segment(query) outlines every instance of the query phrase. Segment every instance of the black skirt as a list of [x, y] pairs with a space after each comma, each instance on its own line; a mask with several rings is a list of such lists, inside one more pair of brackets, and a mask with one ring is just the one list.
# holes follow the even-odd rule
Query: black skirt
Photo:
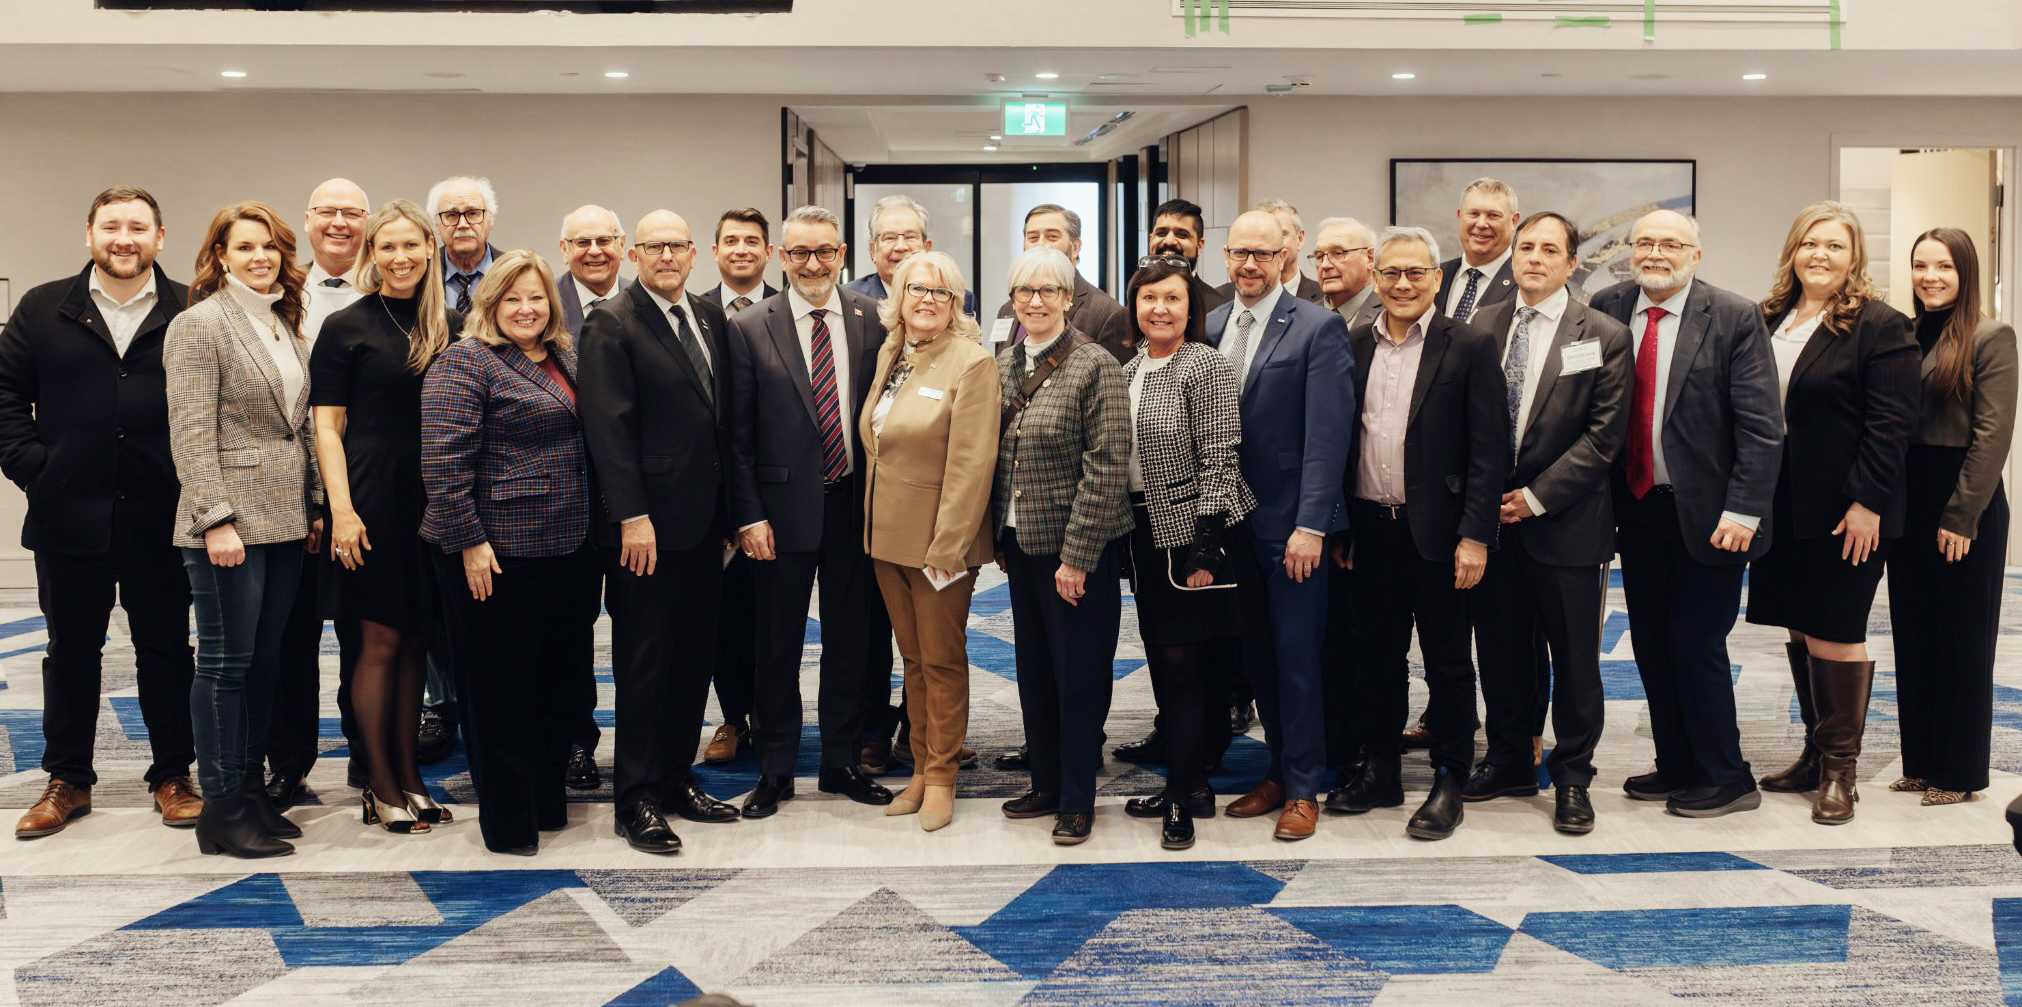
[[1781, 627], [1827, 642], [1852, 644], [1865, 642], [1872, 605], [1893, 540], [1884, 536], [1869, 557], [1858, 566], [1841, 556], [1844, 537], [1820, 533], [1831, 529], [1806, 529], [1818, 537], [1798, 538], [1791, 513], [1789, 478], [1791, 463], [1786, 455], [1775, 494], [1772, 515], [1772, 544], [1767, 553], [1750, 564], [1746, 622]]
[[1132, 584], [1141, 639], [1145, 646], [1187, 645], [1240, 636], [1267, 624], [1268, 614], [1261, 570], [1257, 565], [1247, 528], [1239, 523], [1225, 529], [1222, 540], [1227, 560], [1226, 569], [1234, 575], [1232, 584], [1218, 576], [1215, 583], [1203, 588], [1186, 588], [1184, 572], [1190, 548], [1162, 549], [1154, 545], [1148, 508], [1134, 497], [1133, 511], [1136, 524], [1129, 537]]

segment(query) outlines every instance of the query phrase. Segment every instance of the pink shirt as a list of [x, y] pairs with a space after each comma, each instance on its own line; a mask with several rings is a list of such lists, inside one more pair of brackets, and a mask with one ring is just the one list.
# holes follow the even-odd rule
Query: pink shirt
[[1404, 446], [1411, 400], [1425, 344], [1425, 318], [1412, 323], [1402, 344], [1389, 338], [1386, 312], [1379, 312], [1374, 322], [1375, 345], [1361, 407], [1361, 438], [1355, 485], [1357, 497], [1395, 506], [1406, 503]]

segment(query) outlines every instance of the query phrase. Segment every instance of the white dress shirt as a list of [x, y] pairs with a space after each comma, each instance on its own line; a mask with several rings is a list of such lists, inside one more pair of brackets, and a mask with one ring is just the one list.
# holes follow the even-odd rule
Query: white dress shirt
[[[304, 294], [305, 306], [302, 334], [312, 347], [325, 321], [334, 313], [357, 302], [363, 295], [352, 283], [349, 276], [333, 276], [318, 263], [312, 262], [305, 284]], [[326, 282], [333, 279], [340, 281], [338, 286], [326, 286]]]
[[[1668, 393], [1668, 382], [1674, 361], [1682, 312], [1688, 303], [1692, 285], [1697, 281], [1693, 279], [1659, 305], [1651, 301], [1647, 291], [1640, 291], [1630, 321], [1631, 346], [1634, 353], [1640, 355], [1643, 336], [1648, 324], [1648, 312], [1653, 307], [1662, 307], [1666, 313], [1658, 322], [1658, 339], [1655, 382], [1652, 404], [1653, 410], [1651, 455], [1654, 485], [1671, 484], [1662, 438]], [[1759, 528], [1761, 517], [1723, 511], [1721, 519], [1733, 522], [1753, 532]]]
[[88, 287], [91, 298], [105, 322], [118, 354], [123, 357], [144, 321], [159, 299], [154, 271], [150, 268], [145, 284], [135, 296], [123, 303], [116, 301], [103, 287], [99, 271], [95, 266], [90, 272]]
[[[1459, 262], [1458, 273], [1454, 278], [1446, 302], [1442, 307], [1442, 313], [1452, 318], [1466, 290], [1467, 273], [1469, 269], [1479, 269], [1482, 275], [1477, 284], [1475, 299], [1470, 314], [1477, 312], [1490, 291], [1490, 286], [1496, 276], [1512, 256], [1513, 243], [1511, 248], [1506, 248], [1500, 256], [1480, 266], [1469, 266], [1464, 255]], [[1468, 321], [1472, 319], [1456, 319], [1462, 321]]]
[[[1552, 351], [1557, 327], [1570, 301], [1568, 288], [1562, 287], [1535, 307], [1537, 313], [1532, 319], [1527, 333], [1528, 355], [1515, 429], [1514, 443], [1520, 451], [1523, 435], [1527, 428], [1541, 374]], [[1519, 300], [1510, 325], [1501, 362], [1506, 368], [1524, 304]], [[1522, 487], [1520, 491], [1533, 515], [1543, 514], [1546, 510], [1528, 487]]]
[[[702, 334], [702, 329], [697, 318], [692, 314], [685, 293], [678, 302], [668, 300], [641, 281], [641, 286], [658, 307], [664, 317], [678, 311], [686, 320], [702, 355], [713, 376], [718, 365], [714, 360], [707, 340]], [[667, 317], [668, 324], [675, 330], [678, 339], [680, 334], [680, 327], [672, 318]]]
[[1803, 322], [1795, 322], [1795, 310], [1785, 315], [1771, 339], [1771, 346], [1778, 373], [1780, 403], [1787, 401], [1789, 383], [1795, 366], [1805, 347], [1820, 327], [1824, 313], [1820, 313]]
[[[1249, 371], [1256, 357], [1259, 344], [1271, 321], [1274, 310], [1285, 288], [1281, 284], [1272, 286], [1253, 306], [1245, 306], [1239, 297], [1230, 303], [1230, 313], [1218, 347], [1224, 355], [1230, 359], [1237, 373], [1239, 392], [1246, 384]], [[1237, 322], [1246, 310], [1254, 316], [1242, 360], [1234, 357]]]
[[607, 300], [619, 294], [618, 277], [613, 277], [610, 292], [601, 295], [596, 293], [572, 273], [569, 273], [570, 282], [574, 284], [580, 309], [586, 315], [597, 303]]

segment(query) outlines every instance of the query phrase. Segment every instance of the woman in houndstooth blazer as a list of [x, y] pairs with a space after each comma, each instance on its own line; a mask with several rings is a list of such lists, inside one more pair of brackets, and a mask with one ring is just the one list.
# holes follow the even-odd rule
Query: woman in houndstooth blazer
[[295, 236], [270, 207], [250, 200], [217, 212], [197, 256], [191, 307], [170, 323], [164, 349], [172, 452], [181, 489], [174, 543], [180, 547], [191, 584], [198, 639], [192, 709], [200, 787], [207, 803], [195, 826], [200, 852], [259, 858], [293, 852], [285, 841], [302, 833], [264, 800], [261, 774], [278, 665], [278, 647], [306, 555], [320, 544], [322, 493], [311, 438], [306, 342], [299, 336], [304, 272], [295, 262]]
[[1125, 811], [1136, 817], [1163, 818], [1162, 843], [1167, 849], [1188, 849], [1194, 842], [1193, 817], [1214, 815], [1216, 798], [1206, 778], [1214, 753], [1209, 740], [1227, 730], [1228, 675], [1240, 660], [1242, 634], [1266, 623], [1263, 579], [1240, 523], [1257, 505], [1239, 470], [1236, 451], [1241, 435], [1236, 376], [1230, 361], [1204, 342], [1206, 307], [1192, 299], [1185, 259], [1172, 258], [1145, 265], [1130, 279], [1126, 304], [1139, 354], [1125, 365], [1134, 436], [1129, 465], [1129, 492], [1137, 524], [1129, 539], [1137, 612], [1167, 745], [1169, 774], [1162, 794], [1129, 800]]

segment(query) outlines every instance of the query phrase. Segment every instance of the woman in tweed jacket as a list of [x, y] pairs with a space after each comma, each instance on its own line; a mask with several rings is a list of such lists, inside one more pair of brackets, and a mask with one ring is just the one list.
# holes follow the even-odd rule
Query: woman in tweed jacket
[[1240, 523], [1257, 505], [1239, 470], [1236, 451], [1241, 436], [1236, 375], [1228, 359], [1205, 343], [1205, 306], [1192, 297], [1185, 260], [1172, 258], [1145, 265], [1130, 279], [1126, 303], [1134, 339], [1144, 349], [1122, 368], [1129, 391], [1134, 437], [1128, 481], [1136, 524], [1129, 541], [1137, 613], [1168, 748], [1168, 778], [1163, 793], [1126, 802], [1128, 815], [1163, 819], [1162, 846], [1184, 850], [1194, 843], [1193, 817], [1214, 815], [1216, 798], [1206, 778], [1216, 734], [1226, 737], [1229, 676], [1240, 660], [1242, 635], [1265, 624], [1263, 579]]
[[245, 201], [218, 211], [198, 252], [191, 307], [170, 323], [164, 347], [172, 452], [181, 489], [174, 543], [180, 547], [191, 583], [198, 641], [191, 707], [200, 781], [206, 805], [195, 826], [201, 853], [263, 858], [294, 851], [284, 840], [302, 834], [264, 800], [261, 774], [278, 665], [278, 647], [306, 555], [319, 547], [321, 490], [311, 436], [306, 342], [300, 337], [304, 272], [295, 262], [295, 235], [269, 206]]
[[1085, 841], [1091, 829], [1103, 724], [1109, 708], [1120, 616], [1119, 542], [1132, 525], [1125, 484], [1130, 441], [1127, 394], [1121, 370], [1107, 350], [1066, 323], [1076, 275], [1072, 262], [1057, 249], [1037, 245], [1014, 259], [1009, 276], [1011, 305], [1027, 337], [998, 353], [1002, 420], [991, 510], [998, 563], [1008, 574], [1019, 690], [1032, 782], [1029, 792], [1002, 805], [1007, 818], [1056, 817], [1053, 841], [1067, 846]]

